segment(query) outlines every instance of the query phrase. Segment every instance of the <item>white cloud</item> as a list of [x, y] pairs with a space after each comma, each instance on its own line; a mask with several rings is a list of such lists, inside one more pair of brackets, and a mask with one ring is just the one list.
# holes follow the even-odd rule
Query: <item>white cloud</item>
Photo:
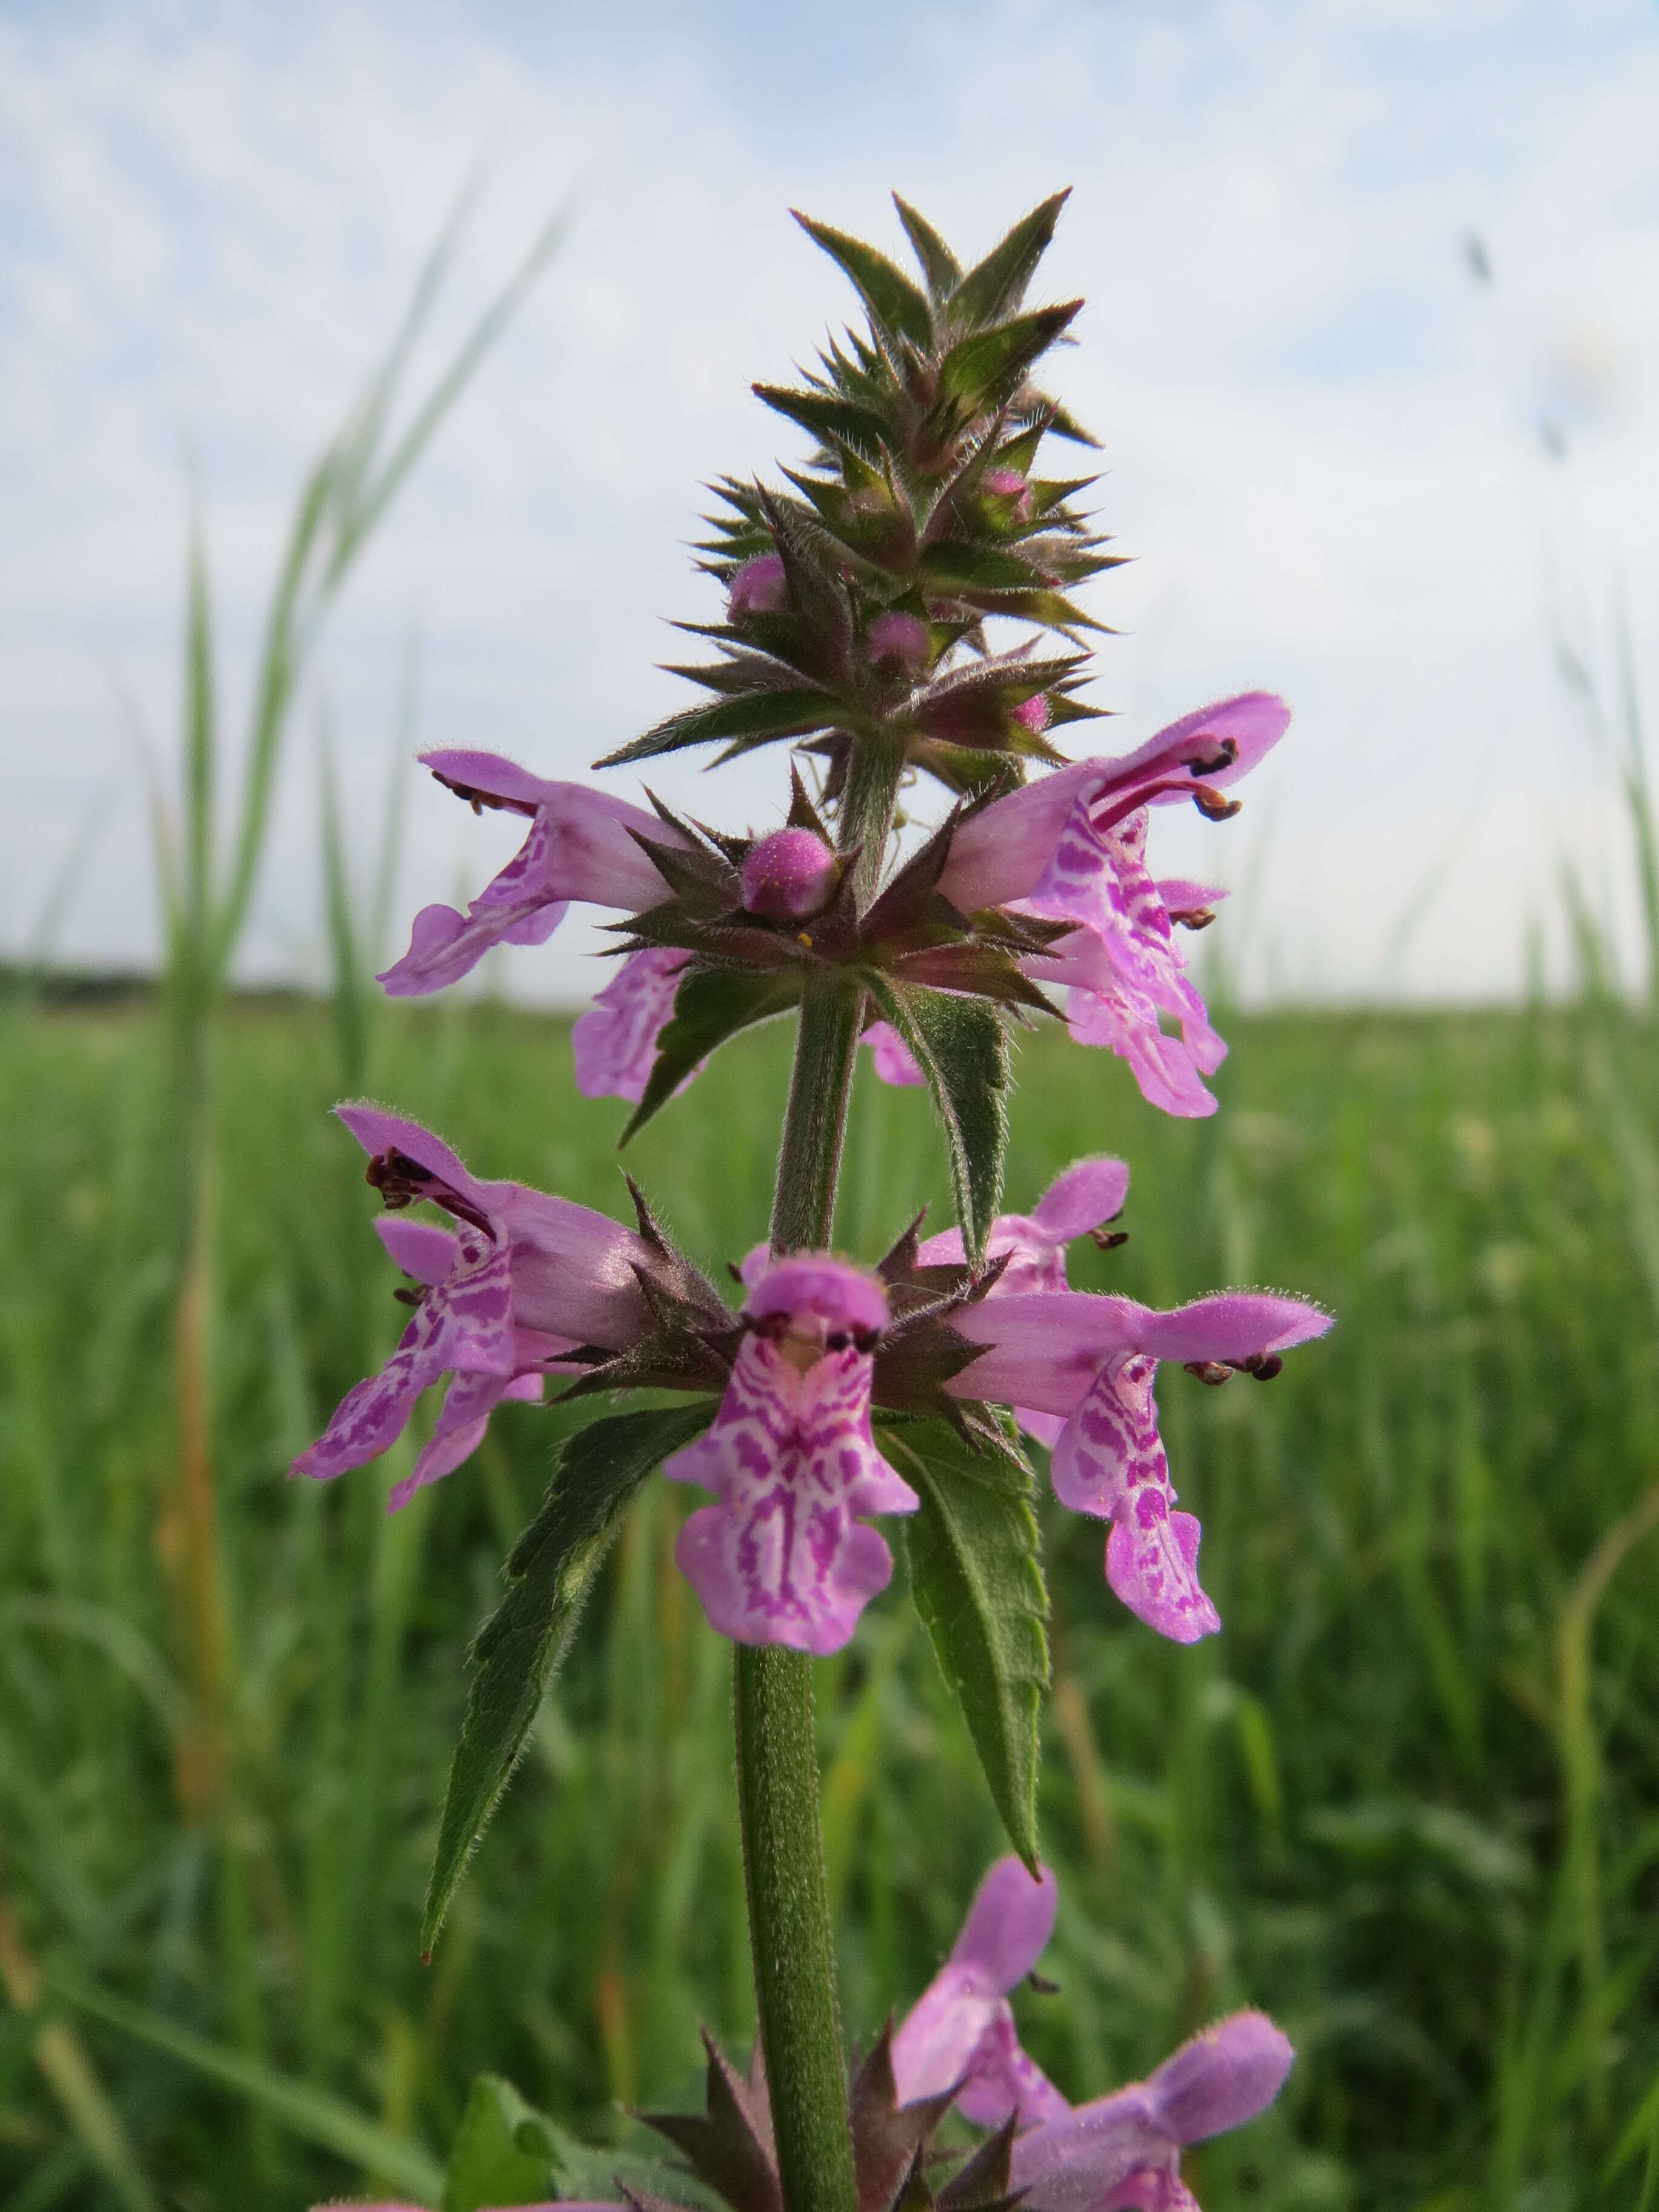
[[[185, 441], [198, 458], [226, 646], [226, 706], [240, 708], [258, 613], [298, 471], [389, 333], [413, 269], [481, 153], [492, 168], [443, 329], [452, 342], [551, 206], [575, 195], [571, 239], [355, 580], [323, 657], [350, 793], [373, 819], [407, 625], [417, 612], [425, 641], [422, 735], [494, 745], [570, 774], [674, 702], [663, 618], [709, 611], [685, 555], [703, 477], [767, 465], [791, 438], [747, 396], [750, 378], [781, 375], [847, 304], [838, 279], [786, 220], [790, 200], [890, 240], [892, 181], [972, 246], [1060, 179], [1077, 185], [1046, 281], [1091, 298], [1064, 374], [1069, 398], [1108, 441], [1100, 510], [1136, 563], [1103, 586], [1100, 700], [1123, 710], [1125, 738], [1206, 695], [1266, 681], [1296, 700], [1299, 722], [1231, 830], [1170, 823], [1169, 861], [1236, 879], [1269, 824], [1244, 964], [1258, 988], [1485, 994], [1519, 982], [1528, 916], [1551, 911], [1559, 851], [1622, 858], [1610, 793], [1553, 684], [1543, 607], [1550, 565], [1598, 605], [1620, 575], [1633, 605], [1651, 604], [1655, 565], [1644, 487], [1659, 479], [1659, 194], [1650, 156], [1659, 36], [1637, 2], [1576, 9], [1309, 4], [854, 9], [829, 55], [808, 56], [799, 19], [734, 9], [548, 37], [510, 11], [143, 9], [0, 23], [0, 477], [1, 937], [16, 940], [95, 787], [115, 799], [67, 942], [86, 956], [128, 957], [152, 942], [140, 787], [111, 698], [117, 665], [164, 733], [174, 705]], [[298, 723], [248, 967], [289, 969], [318, 939], [312, 720]], [[483, 874], [505, 835], [424, 788], [415, 799], [401, 911]], [[513, 969], [525, 987], [571, 994], [592, 981], [571, 930]], [[776, 763], [731, 775], [726, 811], [767, 818]], [[1486, 240], [1498, 282], [1481, 293], [1458, 258], [1471, 226]], [[1442, 854], [1446, 880], [1397, 954], [1401, 918]], [[1565, 471], [1537, 452], [1538, 413], [1570, 417]], [[715, 789], [680, 767], [661, 785], [710, 811]]]

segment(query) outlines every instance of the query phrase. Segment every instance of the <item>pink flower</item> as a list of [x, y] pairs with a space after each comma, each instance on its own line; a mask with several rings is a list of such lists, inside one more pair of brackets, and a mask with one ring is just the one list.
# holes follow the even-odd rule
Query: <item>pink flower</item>
[[[1128, 1060], [1145, 1097], [1170, 1113], [1193, 1116], [1215, 1110], [1201, 1078], [1218, 1066], [1224, 1053], [1172, 936], [1172, 917], [1205, 919], [1218, 892], [1186, 881], [1154, 882], [1144, 860], [1150, 807], [1193, 797], [1212, 815], [1230, 811], [1218, 787], [1237, 779], [1269, 750], [1288, 725], [1288, 711], [1273, 695], [1251, 692], [1185, 717], [1122, 759], [1091, 759], [1056, 771], [969, 816], [955, 834], [939, 888], [963, 912], [1001, 905], [1078, 926], [1048, 954], [1024, 963], [1035, 980], [1066, 986], [1067, 1024], [1079, 1042], [1104, 1045]], [[1160, 1013], [1180, 1023], [1179, 1039], [1164, 1035]]]
[[1180, 2178], [1182, 2147], [1243, 2124], [1273, 2102], [1294, 2060], [1289, 2040], [1263, 2013], [1245, 2010], [1211, 2025], [1182, 2047], [1147, 2080], [1051, 2118], [1018, 2136], [1012, 2148], [1011, 2187], [1034, 2212], [1195, 2212], [1195, 2202]]
[[1178, 2050], [1148, 2080], [1074, 2109], [1019, 2047], [1007, 1996], [1040, 1958], [1052, 1930], [1058, 1899], [1054, 1877], [1046, 1869], [1035, 1881], [1018, 1858], [999, 1860], [985, 1876], [951, 1956], [893, 2037], [890, 2055], [901, 2106], [959, 2089], [956, 2101], [965, 2117], [981, 2127], [996, 2128], [1015, 2117], [1010, 2191], [1036, 2212], [1184, 2212], [1194, 2204], [1179, 2176], [1182, 2147], [1247, 2123], [1274, 2100], [1294, 2059], [1288, 2039], [1261, 2013], [1246, 2010], [1212, 2025]]
[[1007, 1996], [1035, 1966], [1052, 1932], [1057, 1902], [1055, 1878], [1045, 1869], [1035, 1881], [1020, 1860], [1009, 1856], [997, 1862], [986, 1875], [949, 1959], [895, 2033], [890, 2051], [898, 2099], [902, 2106], [939, 2095], [961, 2083], [956, 2102], [967, 2118], [981, 2127], [998, 2128], [1016, 2111], [1022, 2127], [1065, 2114], [1071, 2108], [1019, 2046]]
[[744, 857], [740, 868], [741, 897], [745, 912], [775, 921], [803, 920], [821, 911], [833, 897], [841, 866], [834, 850], [811, 830], [803, 828], [784, 828], [757, 840]]
[[[1104, 1225], [1121, 1212], [1127, 1193], [1129, 1170], [1122, 1161], [1102, 1156], [1074, 1163], [1053, 1182], [1031, 1216], [1006, 1215], [994, 1220], [988, 1239], [988, 1261], [1006, 1258], [1008, 1263], [988, 1295], [993, 1297], [1036, 1291], [1066, 1290], [1066, 1244]], [[923, 1241], [918, 1250], [919, 1265], [963, 1264], [965, 1255], [961, 1230], [953, 1228]], [[1018, 1407], [1015, 1414], [1023, 1428], [1052, 1448], [1065, 1425], [1059, 1415]]]
[[421, 756], [437, 779], [474, 804], [526, 814], [532, 825], [520, 851], [463, 914], [441, 904], [429, 905], [416, 914], [409, 952], [378, 979], [391, 995], [422, 995], [460, 980], [495, 944], [537, 945], [551, 936], [573, 900], [637, 912], [659, 904], [669, 890], [636, 839], [641, 835], [660, 846], [682, 847], [685, 838], [655, 815], [583, 784], [543, 781], [500, 756], [453, 749]]
[[919, 617], [902, 611], [890, 611], [878, 617], [871, 624], [866, 637], [866, 651], [872, 664], [894, 659], [912, 673], [926, 666], [932, 655], [932, 638], [929, 626]]
[[750, 559], [737, 570], [729, 587], [728, 612], [733, 621], [748, 615], [778, 611], [788, 605], [787, 582], [783, 560], [774, 552]]
[[890, 1581], [892, 1562], [885, 1542], [860, 1516], [917, 1510], [918, 1498], [877, 1452], [870, 1427], [872, 1350], [889, 1315], [884, 1290], [872, 1275], [827, 1255], [801, 1255], [747, 1270], [746, 1333], [715, 1421], [707, 1434], [664, 1462], [666, 1477], [702, 1485], [719, 1502], [692, 1513], [679, 1535], [675, 1555], [715, 1629], [738, 1643], [776, 1643], [823, 1656], [849, 1640], [864, 1605]]
[[1200, 1530], [1194, 1516], [1172, 1510], [1176, 1499], [1158, 1426], [1152, 1382], [1161, 1359], [1195, 1366], [1216, 1381], [1235, 1368], [1267, 1376], [1278, 1371], [1284, 1351], [1328, 1330], [1331, 1317], [1302, 1300], [1267, 1293], [1226, 1291], [1170, 1311], [1154, 1310], [1126, 1297], [1058, 1290], [988, 1297], [951, 1315], [953, 1327], [987, 1350], [944, 1386], [950, 1393], [1061, 1417], [1050, 1467], [1053, 1487], [1062, 1504], [1112, 1523], [1106, 1551], [1107, 1583], [1136, 1616], [1174, 1641], [1191, 1642], [1219, 1628], [1219, 1616], [1199, 1583], [1196, 1566]]
[[899, 1031], [891, 1024], [883, 1020], [866, 1026], [859, 1042], [872, 1048], [874, 1070], [881, 1081], [896, 1087], [925, 1087], [927, 1078]]
[[1014, 502], [1014, 513], [1022, 520], [1028, 519], [1031, 511], [1031, 495], [1027, 478], [1017, 470], [1004, 467], [988, 470], [983, 480], [986, 490], [996, 497], [1008, 499]]
[[585, 1097], [616, 1096], [637, 1103], [642, 1097], [655, 1059], [659, 1035], [672, 1016], [681, 972], [691, 955], [679, 949], [651, 947], [624, 957], [612, 981], [573, 1026], [576, 1087]]
[[651, 1249], [635, 1232], [581, 1206], [513, 1183], [477, 1181], [447, 1146], [420, 1126], [368, 1105], [347, 1105], [335, 1110], [371, 1156], [370, 1178], [394, 1209], [422, 1199], [453, 1215], [457, 1231], [399, 1218], [375, 1224], [389, 1252], [421, 1287], [414, 1316], [381, 1372], [356, 1384], [342, 1401], [320, 1439], [295, 1460], [291, 1472], [327, 1480], [381, 1454], [400, 1436], [422, 1390], [447, 1375], [452, 1380], [433, 1435], [410, 1475], [392, 1492], [394, 1510], [423, 1486], [453, 1470], [477, 1448], [493, 1407], [505, 1397], [538, 1398], [544, 1374], [572, 1372], [563, 1356], [587, 1344], [618, 1350], [637, 1340], [649, 1319], [633, 1267], [651, 1261]]

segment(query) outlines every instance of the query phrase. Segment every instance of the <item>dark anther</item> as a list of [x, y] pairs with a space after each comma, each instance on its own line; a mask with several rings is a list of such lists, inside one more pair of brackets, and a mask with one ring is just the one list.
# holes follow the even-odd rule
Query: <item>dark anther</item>
[[1060, 1984], [1033, 1969], [1027, 1973], [1026, 1984], [1036, 1994], [1047, 1996], [1060, 1994]]
[[1269, 1382], [1281, 1373], [1283, 1367], [1283, 1358], [1275, 1354], [1261, 1354], [1241, 1364], [1243, 1370], [1260, 1382]]
[[757, 1317], [752, 1317], [745, 1315], [741, 1317], [747, 1328], [757, 1337], [770, 1340], [781, 1339], [789, 1333], [790, 1317], [787, 1312], [776, 1311]]
[[1236, 763], [1238, 753], [1237, 742], [1231, 738], [1220, 739], [1218, 752], [1207, 759], [1192, 758], [1187, 764], [1190, 774], [1195, 777], [1217, 774]]
[[1200, 908], [1192, 909], [1172, 911], [1170, 917], [1171, 921], [1195, 933], [1208, 927], [1216, 919], [1214, 909]]
[[826, 1351], [838, 1352], [848, 1348], [851, 1340], [848, 1332], [845, 1330], [836, 1330], [827, 1334], [824, 1340]]
[[538, 810], [533, 802], [509, 799], [479, 790], [434, 771], [435, 780], [471, 806], [476, 816], [487, 808], [496, 811], [510, 811], [533, 817]]
[[1242, 802], [1228, 799], [1211, 787], [1199, 783], [1194, 787], [1193, 797], [1197, 808], [1206, 818], [1218, 821], [1227, 818], [1241, 811]]
[[1215, 1361], [1194, 1361], [1184, 1363], [1187, 1371], [1205, 1384], [1212, 1387], [1218, 1386], [1228, 1381], [1233, 1370], [1226, 1364]]
[[422, 1302], [422, 1292], [406, 1286], [400, 1286], [394, 1289], [392, 1295], [398, 1303], [412, 1308], [418, 1307]]
[[1097, 1228], [1090, 1232], [1092, 1242], [1103, 1251], [1110, 1251], [1120, 1248], [1129, 1241], [1129, 1232], [1126, 1231], [1103, 1231]]
[[879, 1340], [880, 1332], [875, 1329], [859, 1328], [852, 1331], [852, 1341], [854, 1348], [860, 1352], [866, 1355], [873, 1352]]

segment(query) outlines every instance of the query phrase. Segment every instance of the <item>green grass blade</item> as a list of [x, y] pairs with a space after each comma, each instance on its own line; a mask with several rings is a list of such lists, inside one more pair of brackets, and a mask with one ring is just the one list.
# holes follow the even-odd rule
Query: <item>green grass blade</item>
[[62, 1997], [103, 2022], [249, 2100], [299, 2138], [386, 2179], [426, 2204], [437, 2204], [442, 2190], [442, 2170], [422, 2145], [386, 2130], [342, 2099], [289, 2077], [146, 2008], [66, 1977], [52, 1976], [52, 1985]]

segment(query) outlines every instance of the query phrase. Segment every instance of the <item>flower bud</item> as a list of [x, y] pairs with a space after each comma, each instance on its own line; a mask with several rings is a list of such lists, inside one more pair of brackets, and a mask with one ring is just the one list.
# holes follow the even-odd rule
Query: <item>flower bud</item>
[[932, 641], [928, 625], [914, 615], [890, 611], [881, 615], [870, 625], [866, 642], [869, 659], [873, 665], [893, 659], [912, 672], [924, 667], [931, 656]]
[[1008, 468], [997, 468], [988, 471], [983, 480], [987, 491], [999, 497], [1014, 501], [1016, 514], [1023, 520], [1030, 517], [1031, 504], [1030, 487], [1024, 477], [1018, 471]]
[[742, 903], [746, 912], [776, 921], [800, 920], [823, 910], [833, 895], [838, 868], [837, 855], [817, 835], [803, 828], [785, 828], [763, 837], [752, 847], [742, 864], [740, 874]]
[[1045, 694], [1038, 693], [1012, 708], [1012, 718], [1034, 735], [1040, 733], [1047, 728], [1050, 719], [1049, 701]]
[[775, 612], [787, 605], [788, 598], [787, 580], [782, 558], [775, 553], [755, 557], [743, 565], [733, 577], [729, 592], [729, 612], [733, 620], [749, 615]]

